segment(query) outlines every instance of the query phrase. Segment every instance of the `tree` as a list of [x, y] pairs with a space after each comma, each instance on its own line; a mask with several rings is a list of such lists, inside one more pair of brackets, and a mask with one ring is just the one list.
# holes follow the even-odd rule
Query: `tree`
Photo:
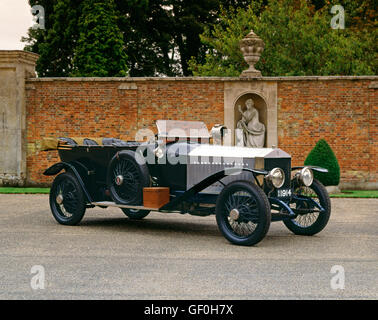
[[117, 7], [120, 13], [119, 20], [120, 29], [123, 31], [124, 39], [128, 56], [128, 66], [130, 70], [130, 76], [149, 76], [162, 75], [173, 76], [180, 73], [180, 69], [177, 65], [177, 59], [174, 55], [174, 44], [171, 34], [173, 29], [171, 19], [169, 15], [169, 10], [162, 5], [168, 1], [148, 1], [130, 0], [128, 1], [117, 1]]
[[250, 1], [224, 0], [206, 0], [208, 1], [198, 0], [187, 1], [179, 0], [171, 0], [170, 3], [172, 7], [172, 14], [174, 29], [173, 37], [180, 57], [180, 65], [182, 69], [182, 73], [186, 76], [191, 75], [191, 71], [189, 69], [189, 62], [192, 56], [202, 61], [203, 61], [205, 57], [207, 48], [201, 43], [200, 36], [206, 26], [217, 22], [220, 10], [220, 5], [235, 8], [241, 7], [246, 8]]
[[110, 76], [123, 76], [127, 75], [127, 57], [122, 35], [117, 24], [117, 15], [115, 9], [115, 5], [113, 0], [84, 0], [81, 9], [81, 15], [78, 22], [79, 37], [74, 52], [72, 76], [97, 76], [101, 77]]
[[139, 1], [137, 7], [130, 1], [118, 1], [118, 8], [121, 13], [120, 26], [124, 33], [129, 59], [130, 76], [144, 76], [165, 75], [169, 76], [186, 75], [192, 75], [188, 67], [188, 62], [193, 55], [201, 62], [205, 56], [206, 48], [201, 42], [199, 37], [205, 26], [216, 22], [219, 15], [220, 4], [237, 7], [247, 7], [250, 0], [193, 0], [189, 1], [179, 0], [168, 0], [150, 1]]
[[40, 55], [36, 68], [38, 75], [44, 77], [62, 77], [67, 76], [73, 71], [73, 53], [78, 37], [78, 20], [80, 16], [80, 7], [83, 0], [61, 0], [57, 1], [43, 0], [36, 1], [28, 0], [31, 6], [38, 4], [45, 8], [45, 30], [36, 29], [38, 30], [29, 29], [28, 36], [22, 40], [27, 43], [25, 50], [34, 52]]
[[[199, 36], [204, 30], [205, 26], [215, 23], [218, 18], [220, 4], [235, 7], [246, 7], [251, 0], [194, 0], [190, 1], [178, 0], [114, 0], [116, 6], [117, 24], [122, 34], [126, 52], [128, 56], [127, 63], [131, 76], [148, 76], [165, 75], [169, 76], [190, 75], [192, 71], [188, 70], [188, 61], [193, 55], [199, 62], [203, 62], [206, 52], [206, 47], [200, 40]], [[29, 0], [30, 5], [40, 4], [45, 8], [46, 16], [46, 30], [29, 30], [29, 36], [23, 39], [27, 43], [24, 49], [40, 54], [40, 58], [37, 64], [37, 71], [40, 76], [70, 76], [74, 68], [73, 61], [73, 56], [77, 46], [80, 31], [78, 27], [81, 14], [83, 0]], [[109, 1], [103, 0], [104, 4]]]
[[209, 49], [204, 63], [199, 63], [195, 58], [190, 61], [190, 68], [195, 75], [208, 76], [238, 76], [243, 69], [247, 68], [239, 48], [239, 42], [251, 29], [265, 41], [265, 49], [256, 67], [266, 76], [313, 75], [352, 75], [373, 74], [377, 72], [377, 55], [376, 51], [372, 53], [369, 42], [361, 40], [360, 36], [349, 29], [341, 30], [333, 30], [330, 26], [331, 14], [325, 10], [315, 11], [313, 6], [308, 5], [306, 1], [270, 0], [267, 7], [262, 11], [262, 1], [254, 1], [247, 9], [227, 10], [223, 9], [221, 14], [219, 23], [212, 28], [205, 28], [205, 32], [201, 36], [201, 40]]

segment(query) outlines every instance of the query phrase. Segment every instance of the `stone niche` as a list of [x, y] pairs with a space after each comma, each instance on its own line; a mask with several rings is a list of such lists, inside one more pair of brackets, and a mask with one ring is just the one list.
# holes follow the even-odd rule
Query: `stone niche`
[[227, 128], [231, 130], [231, 141], [232, 145], [235, 145], [235, 130], [237, 123], [241, 118], [241, 115], [238, 110], [238, 105], [241, 105], [244, 112], [246, 99], [252, 99], [254, 103], [254, 107], [259, 111], [259, 121], [264, 124], [266, 129], [265, 138], [265, 143], [264, 147], [278, 146], [277, 125], [277, 83], [274, 81], [265, 81], [261, 79], [251, 79], [240, 81], [231, 81], [225, 83], [224, 96], [224, 123]]

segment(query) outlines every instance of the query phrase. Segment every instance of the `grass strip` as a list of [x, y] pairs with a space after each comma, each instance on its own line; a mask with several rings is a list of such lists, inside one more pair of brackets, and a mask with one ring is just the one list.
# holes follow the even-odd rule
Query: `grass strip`
[[32, 188], [14, 187], [0, 187], [0, 194], [47, 194], [50, 192], [50, 188]]
[[330, 195], [331, 198], [378, 198], [378, 190], [343, 190], [341, 193], [333, 194]]

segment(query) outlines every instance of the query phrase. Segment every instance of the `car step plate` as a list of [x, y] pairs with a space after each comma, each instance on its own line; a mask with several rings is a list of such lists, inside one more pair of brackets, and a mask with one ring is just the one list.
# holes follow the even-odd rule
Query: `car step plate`
[[158, 208], [151, 208], [142, 206], [128, 205], [117, 204], [114, 202], [106, 201], [103, 201], [99, 202], [92, 202], [91, 204], [96, 206], [111, 207], [126, 208], [131, 209], [142, 210], [146, 210], [157, 211], [160, 209]]

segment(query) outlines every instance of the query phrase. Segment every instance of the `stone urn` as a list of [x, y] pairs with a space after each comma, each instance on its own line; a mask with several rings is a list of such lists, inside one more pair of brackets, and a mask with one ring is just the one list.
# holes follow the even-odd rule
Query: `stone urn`
[[265, 45], [262, 39], [260, 38], [251, 30], [249, 34], [244, 38], [240, 41], [239, 45], [245, 60], [248, 63], [249, 67], [246, 71], [245, 69], [240, 76], [243, 77], [261, 77], [261, 72], [258, 70], [256, 70], [254, 65], [258, 62], [263, 51]]

